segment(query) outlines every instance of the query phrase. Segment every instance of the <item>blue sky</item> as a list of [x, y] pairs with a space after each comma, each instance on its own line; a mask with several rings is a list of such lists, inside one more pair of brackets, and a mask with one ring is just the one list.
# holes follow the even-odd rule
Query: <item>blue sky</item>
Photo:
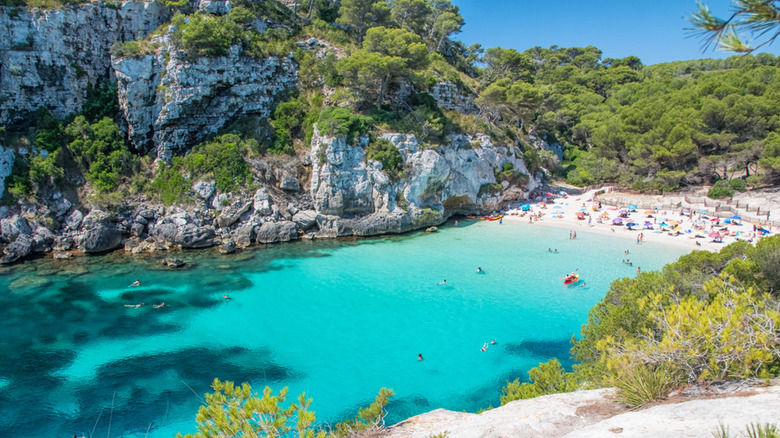
[[[639, 56], [645, 65], [681, 60], [728, 57], [732, 54], [710, 49], [703, 53], [699, 38], [689, 36], [686, 30], [691, 24], [684, 18], [696, 9], [696, 0], [450, 0], [459, 7], [466, 22], [462, 32], [454, 37], [468, 44], [480, 43], [486, 48], [500, 46], [506, 48], [514, 48], [520, 51], [536, 46], [583, 47], [592, 45], [602, 50], [604, 58], [620, 58], [631, 55]], [[705, 0], [717, 17], [726, 18], [731, 10], [731, 0]], [[761, 50], [776, 55], [780, 54], [780, 41]]]

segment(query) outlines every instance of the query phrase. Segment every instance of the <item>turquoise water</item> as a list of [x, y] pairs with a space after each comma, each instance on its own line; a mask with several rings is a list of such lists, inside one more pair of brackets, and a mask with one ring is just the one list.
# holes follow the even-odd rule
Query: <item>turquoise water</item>
[[[569, 341], [615, 278], [635, 275], [637, 266], [650, 271], [676, 259], [685, 250], [582, 232], [573, 242], [566, 231], [522, 223], [462, 222], [457, 228], [450, 223], [439, 232], [354, 241], [302, 242], [267, 247], [227, 258], [210, 252], [180, 252], [189, 263], [187, 271], [171, 271], [158, 267], [155, 258], [134, 258], [118, 255], [64, 261], [42, 260], [0, 270], [0, 333], [0, 428], [6, 436], [50, 436], [172, 437], [177, 431], [194, 432], [196, 411], [213, 378], [250, 382], [259, 392], [267, 384], [276, 390], [289, 385], [291, 396], [306, 391], [321, 422], [334, 422], [356, 413], [358, 407], [369, 403], [381, 387], [390, 387], [397, 393], [389, 407], [389, 423], [437, 408], [472, 411], [499, 404], [500, 387], [508, 380], [527, 377], [527, 369], [556, 356], [569, 366]], [[561, 276], [575, 270], [583, 276], [584, 287], [562, 286]], [[482, 353], [481, 346], [494, 338], [498, 343]], [[138, 277], [144, 283], [139, 287], [127, 287]], [[630, 256], [633, 268], [620, 262]], [[559, 254], [548, 253], [548, 247], [558, 248]], [[146, 303], [137, 309], [124, 304]]]

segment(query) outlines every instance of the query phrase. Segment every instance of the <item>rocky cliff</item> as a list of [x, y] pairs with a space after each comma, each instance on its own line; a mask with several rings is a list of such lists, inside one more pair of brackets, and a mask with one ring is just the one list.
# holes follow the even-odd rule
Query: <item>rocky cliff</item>
[[[353, 146], [343, 137], [320, 136], [315, 131], [310, 152], [301, 164], [291, 157], [289, 163], [254, 163], [258, 169], [266, 168], [265, 185], [252, 193], [219, 193], [213, 181], [192, 181], [192, 204], [185, 207], [166, 207], [131, 199], [121, 211], [112, 213], [76, 205], [57, 195], [45, 206], [0, 207], [0, 243], [3, 247], [2, 263], [12, 263], [22, 258], [55, 250], [55, 257], [70, 257], [73, 252], [98, 253], [120, 248], [133, 253], [162, 251], [175, 248], [203, 248], [219, 245], [221, 252], [226, 253], [258, 244], [285, 242], [302, 238], [330, 238], [342, 236], [364, 236], [403, 232], [438, 224], [455, 214], [488, 212], [499, 209], [516, 199], [523, 199], [539, 185], [538, 179], [522, 175], [527, 172], [522, 157], [514, 147], [495, 145], [486, 137], [451, 136], [447, 144], [423, 147], [412, 134], [384, 134], [384, 138], [399, 150], [404, 160], [404, 176], [391, 178], [383, 170], [380, 162], [365, 159], [366, 136]], [[520, 178], [499, 183], [495, 177], [508, 167]], [[303, 163], [311, 166], [311, 174], [304, 170]], [[301, 185], [308, 179], [310, 186]]]
[[264, 118], [268, 116], [279, 93], [295, 86], [298, 74], [290, 57], [257, 59], [243, 55], [240, 45], [232, 46], [226, 56], [191, 59], [186, 52], [173, 48], [167, 34], [153, 38], [153, 43], [160, 45], [156, 53], [133, 58], [113, 58], [112, 64], [117, 80], [120, 107], [127, 123], [129, 141], [138, 152], [145, 154], [155, 150], [158, 157], [169, 161], [173, 154], [183, 154], [194, 144], [217, 132], [239, 116], [252, 115]]
[[693, 387], [671, 398], [662, 404], [634, 411], [614, 401], [616, 392], [614, 388], [558, 394], [511, 402], [503, 406], [478, 414], [455, 412], [440, 409], [408, 419], [390, 428], [388, 438], [426, 438], [445, 433], [448, 438], [497, 438], [501, 437], [528, 438], [592, 438], [614, 436], [623, 436], [637, 438], [672, 438], [721, 436], [713, 434], [721, 425], [734, 436], [745, 436], [747, 426], [753, 424], [776, 424], [780, 414], [780, 383], [776, 380], [768, 388], [758, 382], [721, 382], [708, 387]]
[[109, 48], [117, 41], [126, 41], [145, 36], [171, 17], [171, 12], [159, 2], [124, 2], [111, 6], [97, 3], [59, 9], [45, 10], [10, 7], [0, 7], [0, 126], [24, 122], [29, 113], [45, 106], [57, 119], [81, 111], [88, 85], [98, 86], [112, 76]]

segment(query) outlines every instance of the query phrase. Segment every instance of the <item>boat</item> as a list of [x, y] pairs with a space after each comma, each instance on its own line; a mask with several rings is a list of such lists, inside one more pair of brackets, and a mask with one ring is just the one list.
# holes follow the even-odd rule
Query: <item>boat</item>
[[565, 277], [563, 285], [568, 285], [573, 284], [579, 281], [579, 274], [570, 274]]
[[504, 216], [503, 214], [499, 215], [495, 215], [495, 214], [491, 216], [486, 216], [482, 218], [489, 221], [501, 220]]

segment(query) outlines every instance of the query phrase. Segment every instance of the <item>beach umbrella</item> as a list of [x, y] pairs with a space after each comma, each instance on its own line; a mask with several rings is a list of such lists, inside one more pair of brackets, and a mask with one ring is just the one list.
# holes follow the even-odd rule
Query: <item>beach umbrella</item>
[[545, 202], [538, 202], [538, 205], [543, 207], [547, 205]]
[[609, 218], [609, 214], [605, 212], [603, 212], [601, 216], [603, 218]]
[[651, 226], [654, 225], [650, 222], [646, 222], [645, 221], [644, 226]]
[[582, 212], [588, 211], [584, 208], [582, 208], [577, 211]]
[[559, 194], [562, 196], [568, 196], [568, 193], [564, 191], [560, 191]]
[[718, 218], [713, 218], [709, 220], [712, 222], [720, 221], [720, 219]]
[[684, 213], [688, 213], [691, 211], [687, 208], [685, 208], [681, 211]]
[[618, 225], [622, 223], [622, 219], [620, 218], [617, 218], [613, 219], [612, 223], [616, 225]]
[[553, 195], [552, 193], [548, 192], [547, 193], [546, 191], [545, 196], [552, 197]]
[[735, 220], [742, 220], [742, 218], [740, 216], [736, 215], [731, 217], [730, 218], [730, 219]]
[[731, 223], [731, 219], [727, 219], [729, 218], [726, 219], [722, 222], [729, 224]]
[[647, 210], [642, 214], [649, 215], [653, 215], [654, 213], [653, 211]]
[[530, 210], [530, 205], [528, 204], [521, 204], [521, 209], [522, 211], [526, 211]]
[[712, 238], [716, 238], [720, 237], [720, 234], [717, 232], [710, 232], [708, 236]]
[[626, 224], [626, 227], [630, 228], [638, 225], [639, 224], [632, 222], [630, 222]]
[[628, 213], [627, 210], [620, 210], [619, 213], [622, 214], [626, 214]]
[[678, 225], [680, 223], [677, 221], [671, 221], [670, 220], [669, 225], [674, 226]]
[[637, 207], [635, 204], [632, 204], [628, 206], [628, 209], [634, 210], [638, 208]]
[[702, 214], [706, 214], [709, 213], [705, 210], [700, 210], [699, 213]]

